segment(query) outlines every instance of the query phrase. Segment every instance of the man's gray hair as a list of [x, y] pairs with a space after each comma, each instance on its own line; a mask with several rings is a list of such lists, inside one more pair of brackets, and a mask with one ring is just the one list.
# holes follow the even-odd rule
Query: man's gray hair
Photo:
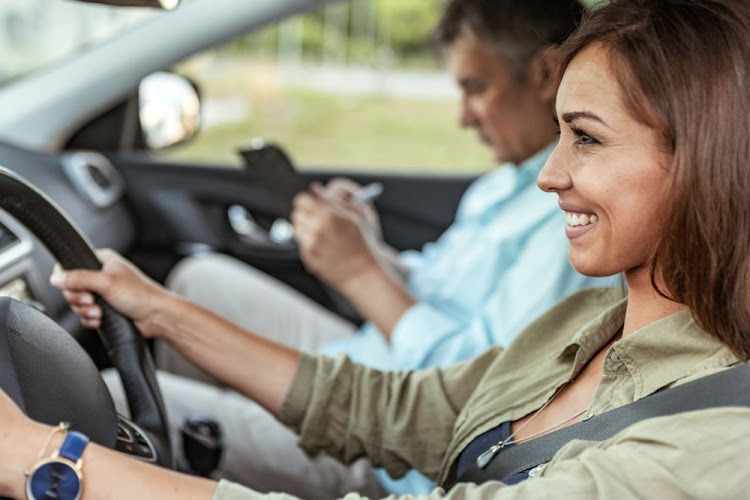
[[577, 0], [450, 0], [434, 33], [434, 40], [439, 47], [448, 46], [456, 40], [464, 29], [468, 29], [481, 40], [491, 43], [500, 56], [509, 64], [518, 78], [522, 78], [531, 59], [541, 47], [559, 45], [573, 32], [580, 22], [584, 11], [583, 7]]

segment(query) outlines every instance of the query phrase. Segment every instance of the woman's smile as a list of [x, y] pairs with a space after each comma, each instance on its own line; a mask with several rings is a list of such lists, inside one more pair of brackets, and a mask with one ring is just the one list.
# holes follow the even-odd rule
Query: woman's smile
[[578, 238], [591, 231], [596, 227], [599, 221], [599, 216], [595, 213], [587, 209], [561, 201], [559, 202], [560, 208], [566, 213], [566, 234], [569, 239], [573, 239]]
[[614, 73], [610, 54], [603, 46], [594, 44], [581, 51], [569, 64], [560, 84], [555, 107], [556, 119], [560, 126], [560, 140], [538, 179], [540, 188], [558, 194], [560, 207], [566, 214], [565, 232], [570, 244], [569, 258], [573, 266], [583, 274], [591, 276], [606, 276], [631, 270], [649, 273], [648, 263], [660, 237], [658, 216], [668, 188], [669, 170], [672, 160], [670, 152], [665, 148], [657, 131], [632, 115], [623, 100], [619, 77]]
[[598, 217], [595, 215], [579, 214], [568, 212], [566, 212], [567, 223], [566, 226], [566, 234], [569, 239], [574, 239], [580, 237], [594, 229], [598, 223]]

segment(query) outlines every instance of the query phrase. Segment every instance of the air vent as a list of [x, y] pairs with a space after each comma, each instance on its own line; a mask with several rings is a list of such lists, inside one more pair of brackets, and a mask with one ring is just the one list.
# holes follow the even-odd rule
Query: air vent
[[120, 200], [124, 192], [124, 182], [118, 172], [107, 158], [96, 152], [83, 151], [64, 154], [61, 160], [64, 171], [77, 191], [99, 208], [107, 208]]
[[[8, 266], [18, 261], [27, 257], [32, 251], [32, 244], [25, 230], [16, 220], [4, 211], [0, 211], [0, 270], [6, 270]], [[0, 297], [4, 294], [0, 292]]]
[[98, 187], [103, 190], [107, 190], [111, 188], [112, 184], [108, 178], [101, 171], [100, 167], [93, 165], [89, 164], [87, 167], [88, 173], [91, 178]]

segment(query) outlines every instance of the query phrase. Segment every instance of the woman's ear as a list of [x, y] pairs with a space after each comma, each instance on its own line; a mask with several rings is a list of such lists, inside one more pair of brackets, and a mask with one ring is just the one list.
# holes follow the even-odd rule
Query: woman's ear
[[527, 68], [526, 80], [534, 90], [535, 89], [541, 100], [552, 102], [555, 98], [557, 91], [557, 83], [555, 77], [559, 63], [559, 49], [554, 46], [546, 46], [538, 49], [532, 58]]

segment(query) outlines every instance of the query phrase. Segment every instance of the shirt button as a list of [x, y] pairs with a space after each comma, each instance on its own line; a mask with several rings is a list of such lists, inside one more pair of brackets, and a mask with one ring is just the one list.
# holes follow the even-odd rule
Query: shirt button
[[620, 355], [615, 352], [615, 353], [612, 354], [610, 359], [615, 363], [619, 363], [622, 362], [622, 357], [621, 359]]
[[534, 477], [540, 472], [542, 465], [539, 465], [529, 470], [528, 475], [530, 477]]

